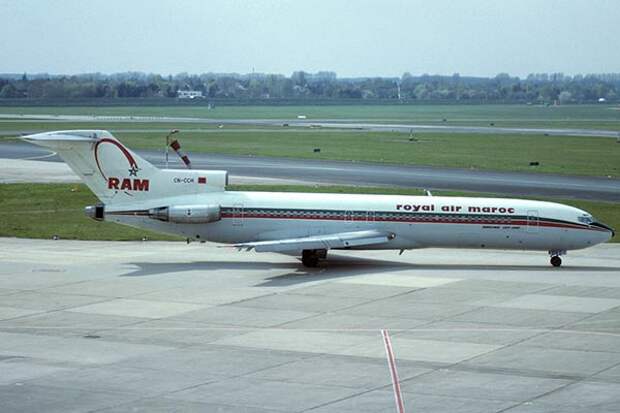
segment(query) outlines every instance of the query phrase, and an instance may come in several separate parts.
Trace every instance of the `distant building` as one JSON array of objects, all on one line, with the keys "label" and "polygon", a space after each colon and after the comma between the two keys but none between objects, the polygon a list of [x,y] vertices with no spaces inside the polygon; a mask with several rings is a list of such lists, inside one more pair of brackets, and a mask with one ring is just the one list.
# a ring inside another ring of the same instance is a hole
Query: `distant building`
[{"label": "distant building", "polygon": [[189,99],[204,98],[202,91],[190,90],[178,90],[177,93],[177,97],[180,99]]}]

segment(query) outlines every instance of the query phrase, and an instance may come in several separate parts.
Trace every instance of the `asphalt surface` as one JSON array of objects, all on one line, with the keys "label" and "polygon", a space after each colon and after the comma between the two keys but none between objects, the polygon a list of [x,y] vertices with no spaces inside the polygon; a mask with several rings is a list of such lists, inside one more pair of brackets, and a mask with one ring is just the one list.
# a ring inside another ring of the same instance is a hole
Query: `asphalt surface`
[{"label": "asphalt surface", "polygon": [[[620,202],[620,180],[614,179],[544,174],[483,171],[449,168],[390,165],[353,162],[308,160],[191,153],[190,158],[195,169],[227,169],[231,175],[326,184],[423,188],[433,190],[451,190],[494,193],[520,197],[533,196],[549,196],[562,198],[613,201]],[[51,155],[45,149],[23,142],[0,142],[0,158],[22,159],[52,161],[61,161],[59,157]],[[156,165],[163,166],[163,156],[161,152],[137,150],[139,154]],[[172,155],[175,162],[169,166],[183,168]]]},{"label": "asphalt surface", "polygon": [[579,412],[618,413],[620,404],[620,246],[607,244],[569,253],[562,268],[549,267],[547,253],[436,249],[412,251],[399,256],[397,251],[336,252],[317,269],[305,270],[295,258],[273,254],[242,253],[206,243],[54,241],[0,238],[0,412],[5,413],[115,412],[340,413],[396,412],[381,328],[389,330],[406,411],[430,413],[575,413]]},{"label": "asphalt surface", "polygon": [[315,127],[375,131],[422,132],[485,134],[529,134],[555,136],[572,136],[614,138],[620,137],[620,132],[616,131],[572,128],[527,128],[483,126],[431,125],[408,123],[395,123],[391,122],[379,123],[360,120],[351,120],[315,119],[309,120],[287,119],[220,119],[181,117],[122,116],[63,115],[30,115],[0,114],[0,121],[14,122],[16,120],[51,122],[55,121],[64,122],[145,122],[154,123],[171,122],[183,124],[195,123],[225,125],[272,126],[281,127],[285,124],[291,127]]}]

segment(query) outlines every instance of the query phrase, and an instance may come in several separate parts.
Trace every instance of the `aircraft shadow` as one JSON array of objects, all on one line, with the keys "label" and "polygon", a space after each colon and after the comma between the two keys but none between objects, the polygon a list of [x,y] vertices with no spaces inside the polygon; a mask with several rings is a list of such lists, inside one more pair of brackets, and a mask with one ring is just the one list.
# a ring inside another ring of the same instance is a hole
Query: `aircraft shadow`
[{"label": "aircraft shadow", "polygon": [[334,257],[320,263],[318,268],[305,268],[300,261],[282,262],[277,263],[261,261],[252,262],[220,261],[204,261],[169,263],[135,262],[128,264],[137,268],[119,276],[124,277],[135,277],[159,275],[163,274],[193,271],[242,270],[265,270],[282,269],[297,270],[285,275],[298,276],[309,276],[313,278],[306,281],[314,281],[319,277],[343,277],[363,273],[412,268],[410,264],[399,262],[363,259],[352,257]]},{"label": "aircraft shadow", "polygon": [[164,263],[139,262],[130,263],[128,264],[139,268],[119,276],[125,277],[133,277],[159,275],[161,274],[194,271],[232,270],[268,270],[280,268],[284,268],[289,269],[296,266],[296,263],[251,262],[219,261],[198,261],[194,262]]},{"label": "aircraft shadow", "polygon": [[272,262],[258,261],[254,262],[240,261],[199,261],[195,262],[163,263],[138,262],[129,264],[138,267],[134,270],[120,276],[125,277],[135,277],[159,275],[163,274],[193,271],[242,270],[271,270],[276,269],[293,270],[284,274],[265,278],[264,282],[255,285],[260,287],[273,286],[287,286],[304,283],[361,275],[410,270],[444,270],[449,272],[466,271],[498,272],[515,271],[544,271],[551,276],[568,272],[620,272],[620,267],[571,266],[567,265],[560,268],[554,268],[548,265],[513,265],[453,264],[422,264],[376,259],[331,255],[328,260],[321,262],[317,268],[306,268],[299,262]]},{"label": "aircraft shadow", "polygon": [[[327,261],[321,262],[317,268],[307,269],[300,265],[300,270],[294,273],[285,274],[266,278],[266,282],[256,285],[261,287],[270,286],[285,286],[320,280],[334,279],[359,275],[410,270],[441,270],[458,272],[471,270],[485,272],[528,271],[545,271],[551,276],[568,272],[620,272],[620,267],[567,266],[556,268],[546,265],[494,265],[472,264],[421,264],[392,261],[340,256],[331,256]],[[443,277],[451,274],[442,274]]]},{"label": "aircraft shadow", "polygon": [[264,282],[255,285],[259,287],[276,287],[287,286],[323,280],[335,279],[368,274],[378,274],[386,272],[401,271],[415,268],[415,265],[402,262],[384,260],[368,259],[355,257],[335,256],[330,256],[327,261],[320,262],[318,267],[314,268],[305,268],[300,262],[297,266],[297,271],[291,273],[274,276],[266,278]]}]

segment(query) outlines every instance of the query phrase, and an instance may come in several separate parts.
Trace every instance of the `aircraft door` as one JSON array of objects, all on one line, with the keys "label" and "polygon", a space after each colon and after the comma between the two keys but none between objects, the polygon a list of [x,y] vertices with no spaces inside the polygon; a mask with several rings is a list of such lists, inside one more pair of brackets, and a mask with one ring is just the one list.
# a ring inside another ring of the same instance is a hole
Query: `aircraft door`
[{"label": "aircraft door", "polygon": [[232,225],[235,226],[243,226],[244,214],[244,209],[243,204],[239,203],[233,205],[232,220]]},{"label": "aircraft door", "polygon": [[527,232],[534,233],[538,232],[539,224],[539,215],[538,211],[534,210],[531,210],[527,212]]}]

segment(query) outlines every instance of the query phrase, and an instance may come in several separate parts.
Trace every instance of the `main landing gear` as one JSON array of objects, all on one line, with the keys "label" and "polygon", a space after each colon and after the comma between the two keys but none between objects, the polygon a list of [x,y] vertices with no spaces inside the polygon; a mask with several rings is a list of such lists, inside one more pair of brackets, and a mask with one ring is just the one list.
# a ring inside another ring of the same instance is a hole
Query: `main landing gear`
[{"label": "main landing gear", "polygon": [[327,250],[323,249],[318,250],[302,250],[302,262],[305,267],[313,268],[317,266],[320,259],[326,259]]},{"label": "main landing gear", "polygon": [[553,267],[560,267],[562,263],[561,255],[565,255],[567,251],[549,251],[549,252],[550,257],[551,255],[550,262]]}]

